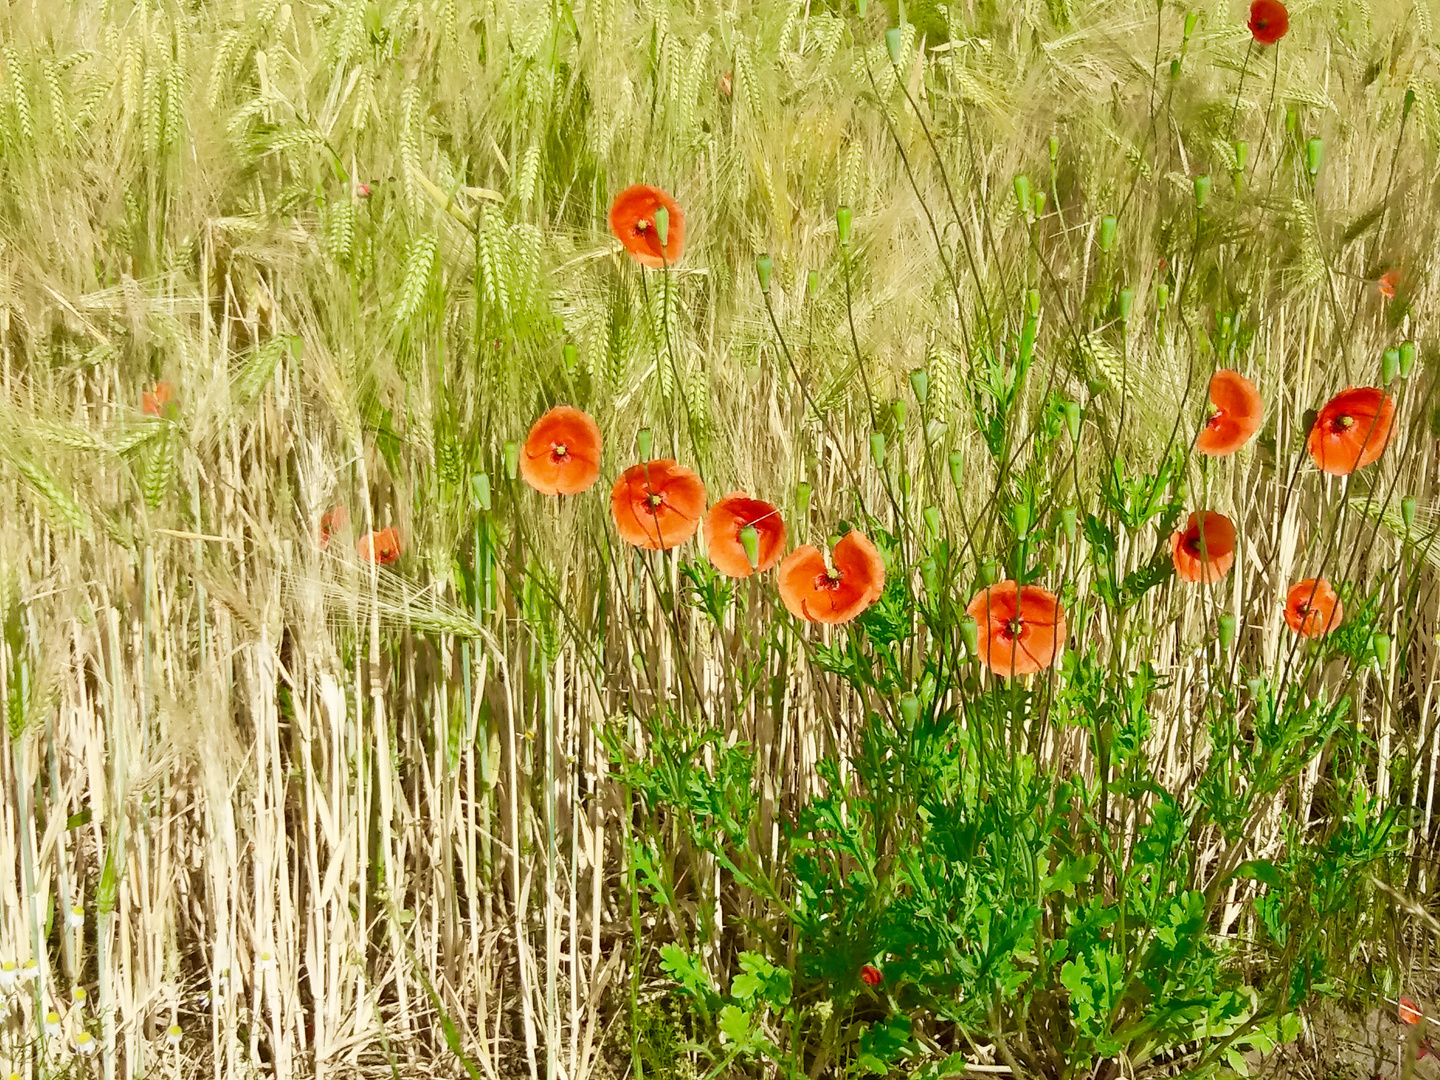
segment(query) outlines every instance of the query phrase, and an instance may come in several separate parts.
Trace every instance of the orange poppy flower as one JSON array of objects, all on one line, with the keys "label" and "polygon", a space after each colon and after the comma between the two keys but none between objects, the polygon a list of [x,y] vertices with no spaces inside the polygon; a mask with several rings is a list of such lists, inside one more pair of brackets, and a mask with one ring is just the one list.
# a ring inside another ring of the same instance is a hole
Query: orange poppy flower
[{"label": "orange poppy flower", "polygon": [[1377,281],[1377,290],[1385,299],[1390,300],[1394,299],[1397,293],[1400,282],[1400,275],[1398,269],[1391,269],[1384,272]]},{"label": "orange poppy flower", "polygon": [[1054,594],[1038,586],[1020,586],[1012,579],[989,586],[974,597],[966,609],[978,624],[977,642],[980,659],[999,675],[1010,676],[1035,673],[1053,665],[1068,636],[1064,612]]},{"label": "orange poppy flower", "polygon": [[1406,995],[1402,995],[1399,999],[1398,1006],[1398,1018],[1407,1025],[1417,1025],[1424,1017],[1423,1011],[1415,1001]]},{"label": "orange poppy flower", "polygon": [[571,406],[561,405],[550,409],[531,428],[518,463],[521,476],[535,490],[546,495],[571,495],[585,491],[598,480],[602,442],[598,425],[588,414]]},{"label": "orange poppy flower", "polygon": [[[705,518],[704,531],[707,556],[714,567],[728,577],[743,578],[768,569],[778,561],[783,551],[786,535],[785,525],[776,507],[766,502],[748,497],[743,492],[733,492],[714,504]],[[740,535],[745,526],[754,526],[757,539],[757,565],[752,569]]]},{"label": "orange poppy flower", "polygon": [[1208,584],[1219,580],[1229,572],[1235,560],[1236,532],[1233,523],[1225,515],[1209,511],[1191,512],[1185,530],[1172,533],[1172,558],[1178,576],[1187,582]]},{"label": "orange poppy flower", "polygon": [[[616,196],[610,211],[609,220],[611,229],[632,257],[643,265],[656,269],[677,262],[682,252],[685,236],[685,213],[671,196],[663,190],[648,185],[638,184],[627,188]],[[662,206],[668,211],[667,241],[662,248],[655,226],[655,211]]]},{"label": "orange poppy flower", "polygon": [[781,599],[792,614],[807,621],[835,625],[852,620],[879,598],[884,588],[885,572],[883,561],[874,544],[859,531],[851,530],[834,546],[829,567],[820,550],[812,545],[804,545],[791,552],[779,566],[778,582]]},{"label": "orange poppy flower", "polygon": [[1279,41],[1288,30],[1288,13],[1283,3],[1278,0],[1253,0],[1248,25],[1254,39],[1259,45],[1272,45]]},{"label": "orange poppy flower", "polygon": [[156,383],[152,389],[142,394],[142,412],[147,415],[161,416],[172,402],[174,395],[173,387],[169,382],[161,381]]},{"label": "orange poppy flower", "polygon": [[1252,383],[1235,371],[1223,369],[1215,373],[1209,384],[1209,397],[1215,410],[1197,437],[1196,448],[1208,456],[1226,456],[1240,449],[1259,429],[1263,415],[1262,399]]},{"label": "orange poppy flower", "polygon": [[1325,635],[1339,626],[1343,618],[1343,607],[1333,586],[1324,578],[1306,579],[1291,587],[1287,595],[1284,617],[1291,630],[1303,636],[1313,638]]},{"label": "orange poppy flower", "polygon": [[1377,460],[1387,445],[1394,413],[1394,402],[1379,389],[1368,387],[1351,387],[1336,395],[1319,412],[1307,438],[1307,449],[1316,466],[1323,472],[1334,475],[1346,475]]},{"label": "orange poppy flower", "polygon": [[342,504],[337,504],[322,515],[319,528],[317,543],[322,550],[326,549],[333,536],[347,525],[349,520],[347,508]]},{"label": "orange poppy flower", "polygon": [[862,966],[861,971],[861,979],[868,985],[872,986],[877,986],[883,981],[883,977],[880,971],[872,965],[867,964]]},{"label": "orange poppy flower", "polygon": [[661,550],[675,547],[690,539],[699,527],[705,504],[705,492],[703,484],[694,472],[669,459],[657,459],[628,468],[619,478],[612,489],[611,502],[612,515],[622,539],[637,547],[649,550]]},{"label": "orange poppy flower", "polygon": [[365,561],[387,565],[396,562],[400,556],[402,547],[398,531],[392,526],[362,536],[357,542],[356,548],[358,556]]}]

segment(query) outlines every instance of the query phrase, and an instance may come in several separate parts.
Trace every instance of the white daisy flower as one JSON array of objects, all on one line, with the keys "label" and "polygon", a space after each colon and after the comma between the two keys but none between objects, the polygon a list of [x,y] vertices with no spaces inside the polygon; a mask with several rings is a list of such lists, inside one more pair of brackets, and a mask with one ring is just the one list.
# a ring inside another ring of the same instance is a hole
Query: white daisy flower
[{"label": "white daisy flower", "polygon": [[84,927],[85,923],[85,912],[83,906],[79,905],[74,905],[68,911],[66,917],[66,925],[72,929],[80,929]]},{"label": "white daisy flower", "polygon": [[60,1035],[61,1031],[61,1016],[56,1012],[52,1010],[46,1013],[44,1024],[44,1030],[47,1035],[54,1036]]},{"label": "white daisy flower", "polygon": [[19,976],[18,966],[12,961],[7,961],[0,965],[0,989],[8,989],[13,987],[17,984]]},{"label": "white daisy flower", "polygon": [[267,951],[260,954],[258,962],[258,969],[261,971],[272,971],[276,969],[276,963],[275,959],[271,953]]},{"label": "white daisy flower", "polygon": [[20,972],[20,979],[21,983],[34,981],[39,978],[40,971],[38,963],[33,957],[25,963]]},{"label": "white daisy flower", "polygon": [[75,1044],[76,1052],[80,1054],[89,1055],[94,1053],[98,1047],[95,1038],[87,1031],[81,1031],[76,1037]]},{"label": "white daisy flower", "polygon": [[167,1042],[173,1047],[179,1047],[181,1040],[182,1030],[179,1024],[171,1024],[167,1030],[166,1035]]},{"label": "white daisy flower", "polygon": [[72,1000],[75,1005],[83,1007],[86,1004],[88,995],[83,987],[75,987],[72,991]]}]

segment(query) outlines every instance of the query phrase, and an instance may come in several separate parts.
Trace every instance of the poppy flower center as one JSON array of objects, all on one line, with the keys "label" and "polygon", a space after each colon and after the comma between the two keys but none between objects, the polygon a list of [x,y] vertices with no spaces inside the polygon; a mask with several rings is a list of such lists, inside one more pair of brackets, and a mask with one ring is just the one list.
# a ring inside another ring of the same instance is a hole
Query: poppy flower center
[{"label": "poppy flower center", "polygon": [[1000,630],[1000,636],[1007,639],[1011,639],[1018,638],[1022,632],[1024,624],[1022,619],[1017,615],[1005,621]]},{"label": "poppy flower center", "polygon": [[1302,616],[1308,615],[1310,611],[1310,604],[1306,601],[1298,601],[1296,607],[1297,613]]},{"label": "poppy flower center", "polygon": [[832,591],[839,588],[841,580],[841,574],[839,570],[831,567],[815,579],[815,589],[822,591]]},{"label": "poppy flower center", "polygon": [[1354,418],[1348,415],[1343,415],[1336,418],[1334,425],[1335,430],[1340,431],[1347,430],[1355,424]]},{"label": "poppy flower center", "polygon": [[636,220],[635,227],[636,231],[640,233],[645,233],[650,227],[650,223],[643,219]]},{"label": "poppy flower center", "polygon": [[566,460],[569,455],[568,446],[562,443],[553,443],[551,448],[552,458],[557,463]]},{"label": "poppy flower center", "polygon": [[647,512],[653,515],[658,514],[660,508],[664,502],[663,496],[657,493],[652,492],[646,498],[644,507]]}]

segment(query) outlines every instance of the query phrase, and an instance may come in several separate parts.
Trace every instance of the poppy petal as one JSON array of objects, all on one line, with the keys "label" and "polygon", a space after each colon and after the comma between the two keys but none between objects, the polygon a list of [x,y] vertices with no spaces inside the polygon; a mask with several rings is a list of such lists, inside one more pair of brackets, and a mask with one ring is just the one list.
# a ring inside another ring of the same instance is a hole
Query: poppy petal
[{"label": "poppy petal", "polygon": [[598,479],[602,442],[598,425],[588,414],[571,406],[561,405],[550,409],[531,428],[519,458],[519,470],[523,479],[535,490],[548,495],[577,494],[589,489]]},{"label": "poppy petal", "polygon": [[[611,230],[632,257],[643,265],[656,269],[677,262],[683,250],[686,228],[684,211],[668,193],[651,185],[635,184],[618,193],[612,204],[609,216]],[[655,211],[662,206],[667,210],[668,217],[666,242],[662,248],[655,222]]]}]

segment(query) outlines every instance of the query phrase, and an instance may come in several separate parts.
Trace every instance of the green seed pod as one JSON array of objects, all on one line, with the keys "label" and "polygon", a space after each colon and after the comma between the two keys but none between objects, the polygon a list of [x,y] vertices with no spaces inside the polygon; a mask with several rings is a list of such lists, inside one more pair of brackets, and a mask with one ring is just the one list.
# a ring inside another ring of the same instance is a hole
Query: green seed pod
[{"label": "green seed pod", "polygon": [[977,581],[980,588],[987,587],[997,581],[999,576],[996,562],[992,559],[986,559],[980,563],[977,572]]},{"label": "green seed pod", "polygon": [[636,434],[636,447],[641,461],[650,461],[653,444],[653,432],[649,427],[643,427]]},{"label": "green seed pod", "polygon": [[922,408],[926,405],[928,398],[929,385],[928,374],[924,369],[917,369],[910,374],[910,381],[915,398]]},{"label": "green seed pod", "polygon": [[1236,163],[1235,168],[1237,172],[1244,172],[1248,161],[1248,143],[1244,141],[1236,141],[1233,145]]},{"label": "green seed pod", "polygon": [[1057,136],[1051,135],[1048,142],[1049,154],[1052,166],[1057,162],[1059,150],[1059,141]]},{"label": "green seed pod", "polygon": [[867,14],[868,0],[856,0],[856,6],[857,14],[863,18]]},{"label": "green seed pod", "polygon": [[899,709],[904,722],[908,728],[913,728],[918,718],[919,702],[917,697],[913,694],[904,694],[899,701]]},{"label": "green seed pod", "polygon": [[1372,645],[1377,664],[1382,669],[1386,668],[1391,654],[1392,640],[1389,634],[1383,633],[1376,633],[1372,640]]},{"label": "green seed pod", "polygon": [[1169,74],[1171,79],[1178,79],[1181,72],[1181,64],[1179,59],[1173,59],[1170,63]]},{"label": "green seed pod", "polygon": [[758,532],[753,524],[747,524],[739,531],[739,538],[752,571],[758,569],[759,562],[758,543]]},{"label": "green seed pod", "polygon": [[1038,190],[1034,192],[1033,201],[1033,216],[1036,220],[1042,217],[1047,194],[1042,190]]},{"label": "green seed pod", "polygon": [[1203,209],[1211,187],[1211,178],[1207,175],[1194,177],[1194,195],[1197,209]]},{"label": "green seed pod", "polygon": [[756,258],[756,267],[762,293],[768,293],[773,271],[773,259],[767,254],[763,254]]},{"label": "green seed pod", "polygon": [[1078,442],[1081,429],[1081,411],[1079,403],[1072,401],[1067,401],[1064,406],[1066,423],[1072,442]]},{"label": "green seed pod", "polygon": [[895,400],[892,404],[891,408],[896,424],[899,428],[903,429],[908,415],[908,408],[906,404],[903,400]]},{"label": "green seed pod", "polygon": [[953,486],[958,497],[961,491],[963,472],[963,455],[958,451],[954,451],[949,454],[949,471]]},{"label": "green seed pod", "polygon": [[667,208],[662,205],[656,209],[654,217],[657,238],[663,249],[668,243],[669,212]]},{"label": "green seed pod", "polygon": [[518,462],[519,446],[513,441],[509,441],[504,444],[503,451],[504,465],[507,478],[512,481],[516,479],[518,470]]},{"label": "green seed pod", "polygon": [[1382,384],[1388,385],[1398,377],[1400,370],[1400,349],[1391,347],[1385,350],[1382,355]]},{"label": "green seed pod", "polygon": [[1183,38],[1183,42],[1187,43],[1192,35],[1199,19],[1199,13],[1192,11],[1187,13],[1184,21]]},{"label": "green seed pod", "polygon": [[940,512],[938,507],[932,505],[926,507],[922,513],[928,536],[933,540],[938,539],[940,532]]},{"label": "green seed pod", "polygon": [[1111,214],[1102,218],[1099,233],[1099,244],[1101,251],[1108,252],[1113,248],[1117,226],[1117,218]]},{"label": "green seed pod", "polygon": [[811,269],[807,275],[807,291],[809,296],[813,297],[818,294],[819,278],[818,271]]},{"label": "green seed pod", "polygon": [[1401,376],[1407,378],[1413,368],[1416,356],[1416,347],[1414,342],[1408,340],[1401,343],[1399,350],[1399,368]]},{"label": "green seed pod", "polygon": [[841,245],[847,245],[851,236],[852,210],[847,206],[842,206],[837,209],[836,216],[838,240]]},{"label": "green seed pod", "polygon": [[1286,108],[1285,125],[1286,134],[1294,134],[1298,126],[1298,111],[1293,105]]},{"label": "green seed pod", "polygon": [[1236,627],[1236,620],[1234,615],[1230,613],[1223,613],[1218,618],[1218,632],[1219,640],[1222,651],[1228,651],[1234,642]]},{"label": "green seed pod", "polygon": [[1414,496],[1405,496],[1401,501],[1401,514],[1407,534],[1413,530],[1416,514],[1417,502]]},{"label": "green seed pod", "polygon": [[568,342],[564,347],[562,353],[564,365],[567,372],[573,374],[577,366],[577,350],[574,344]]},{"label": "green seed pod", "polygon": [[1313,177],[1317,175],[1321,167],[1323,155],[1323,140],[1319,138],[1311,138],[1306,145],[1306,164],[1307,172]]},{"label": "green seed pod", "polygon": [[1119,316],[1122,322],[1127,322],[1133,309],[1134,299],[1135,294],[1134,289],[1128,287],[1121,290],[1119,294]]},{"label": "green seed pod", "polygon": [[1075,541],[1077,528],[1077,509],[1073,506],[1068,506],[1061,509],[1061,525],[1068,541],[1072,543]]},{"label": "green seed pod", "polygon": [[1012,524],[1016,538],[1023,538],[1028,535],[1031,521],[1031,513],[1029,503],[1019,503],[1012,508]]},{"label": "green seed pod", "polygon": [[869,440],[872,460],[877,468],[883,470],[885,462],[885,435],[880,432],[872,432]]},{"label": "green seed pod", "polygon": [[933,597],[938,597],[940,592],[938,572],[938,565],[934,556],[928,556],[921,560],[919,566],[924,586],[928,593]]},{"label": "green seed pod", "polygon": [[1030,208],[1031,200],[1031,187],[1027,176],[1019,175],[1014,178],[1013,185],[1015,195],[1020,214],[1024,218]]},{"label": "green seed pod", "polygon": [[489,511],[491,507],[491,492],[488,474],[482,473],[472,477],[472,492],[476,506],[483,511]]},{"label": "green seed pod", "polygon": [[959,620],[959,628],[968,655],[973,658],[978,656],[978,624],[974,617],[967,614]]},{"label": "green seed pod", "polygon": [[1156,286],[1156,310],[1163,313],[1168,307],[1169,292],[1168,285],[1159,282]]},{"label": "green seed pod", "polygon": [[887,48],[892,64],[898,65],[901,59],[902,37],[902,31],[897,27],[893,27],[885,31],[885,39]]}]

